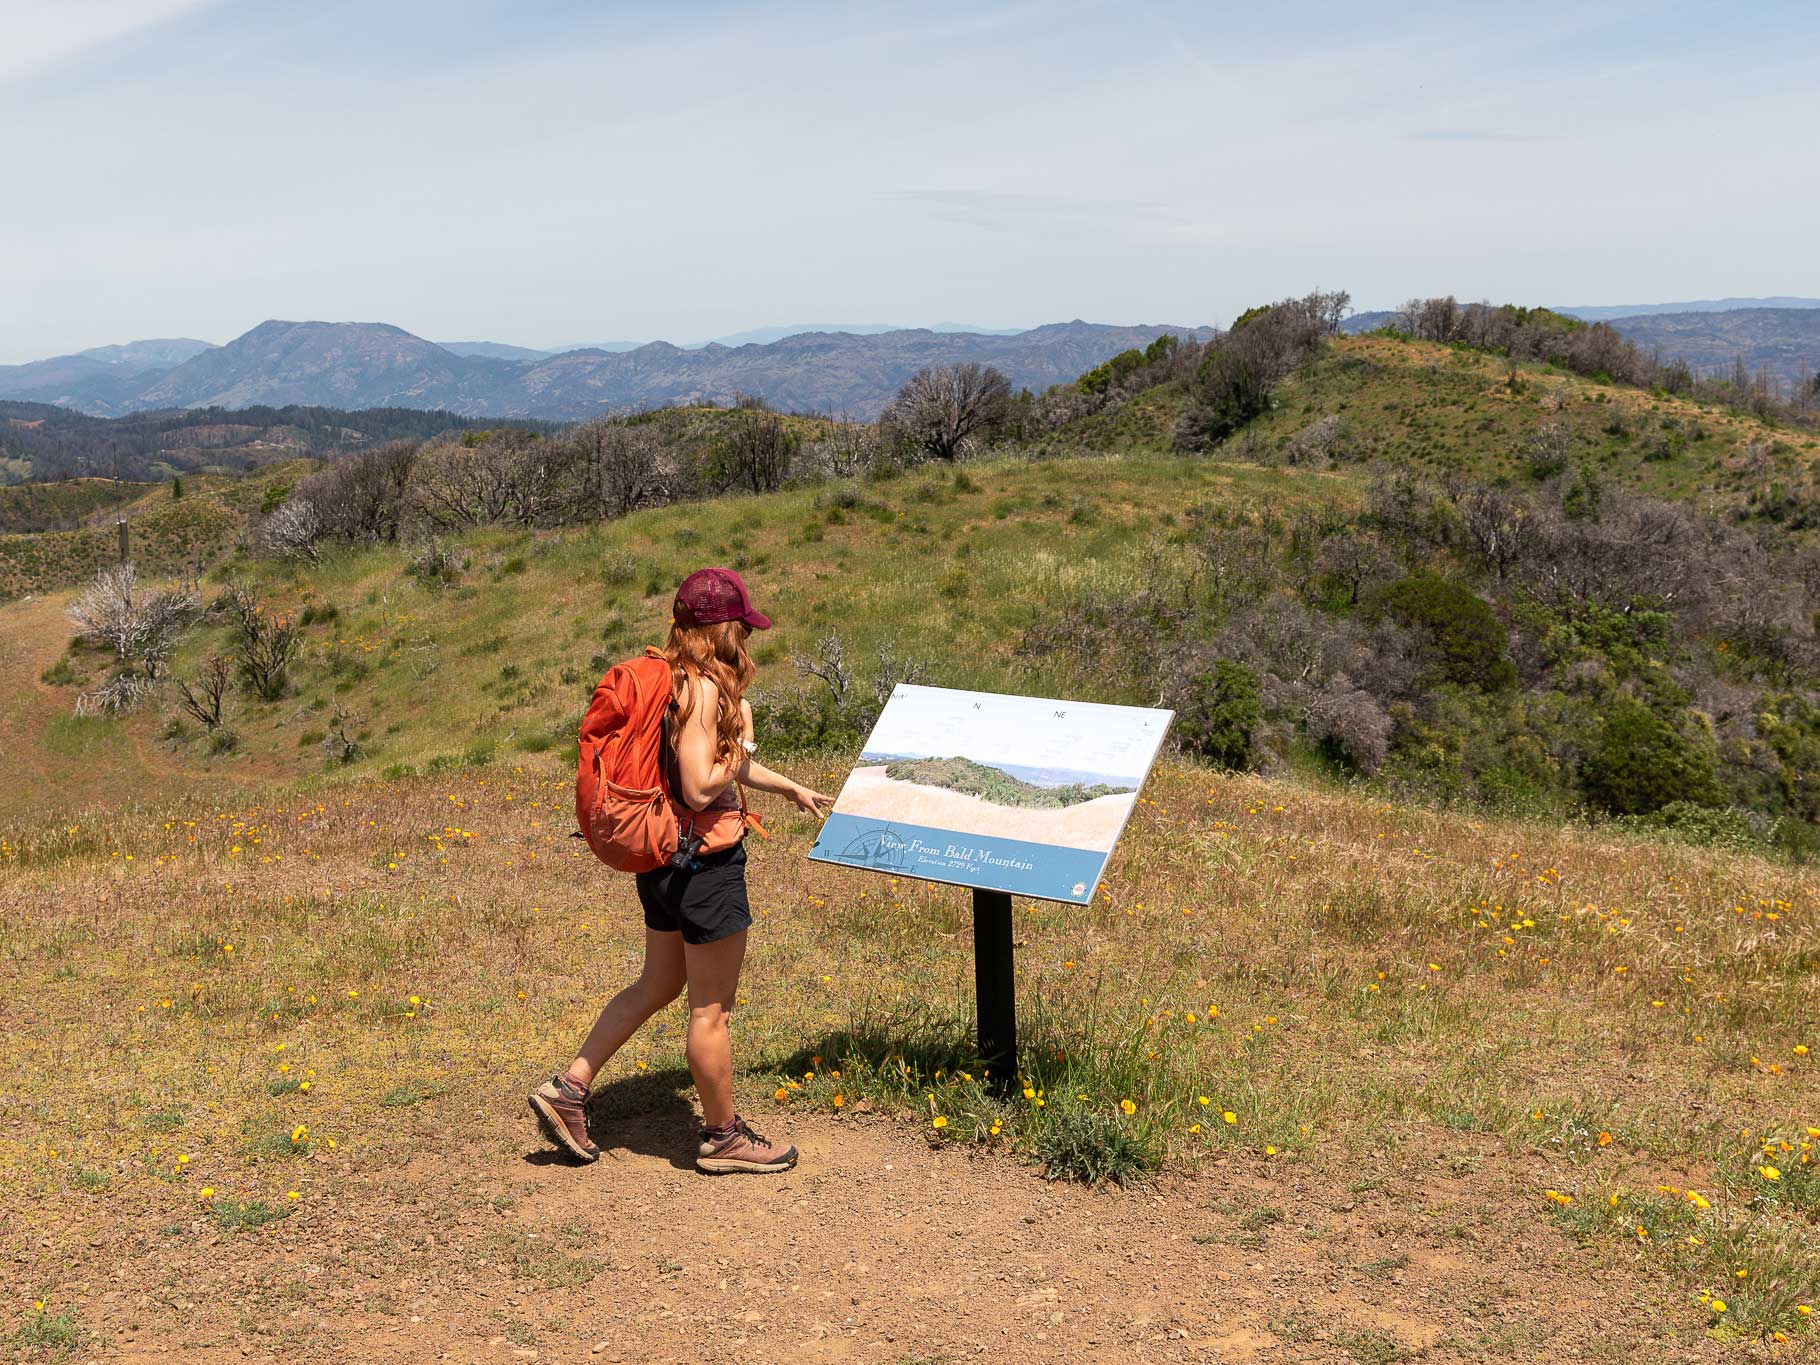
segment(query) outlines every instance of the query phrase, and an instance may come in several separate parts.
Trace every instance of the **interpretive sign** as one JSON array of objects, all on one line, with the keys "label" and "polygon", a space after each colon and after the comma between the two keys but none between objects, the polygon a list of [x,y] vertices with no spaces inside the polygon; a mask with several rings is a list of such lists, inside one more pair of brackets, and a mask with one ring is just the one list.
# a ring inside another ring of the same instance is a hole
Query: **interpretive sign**
[{"label": "interpretive sign", "polygon": [[1089,903],[1174,715],[1170,711],[905,685],[893,692],[810,852],[811,859],[993,891],[1079,904]]}]

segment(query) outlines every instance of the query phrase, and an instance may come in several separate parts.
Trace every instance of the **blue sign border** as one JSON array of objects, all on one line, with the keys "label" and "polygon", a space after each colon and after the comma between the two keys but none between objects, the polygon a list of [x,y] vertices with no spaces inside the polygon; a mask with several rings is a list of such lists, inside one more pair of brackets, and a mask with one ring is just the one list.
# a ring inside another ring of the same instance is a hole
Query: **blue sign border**
[{"label": "blue sign border", "polygon": [[835,813],[827,817],[809,853],[813,861],[1075,904],[1088,904],[1111,854],[1104,852],[932,828],[894,821]]}]

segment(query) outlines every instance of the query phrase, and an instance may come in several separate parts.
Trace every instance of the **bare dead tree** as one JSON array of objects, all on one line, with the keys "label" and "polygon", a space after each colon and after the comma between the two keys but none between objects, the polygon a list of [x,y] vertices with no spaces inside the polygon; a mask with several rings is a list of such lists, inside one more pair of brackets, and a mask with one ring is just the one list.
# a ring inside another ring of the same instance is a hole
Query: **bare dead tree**
[{"label": "bare dead tree", "polygon": [[75,713],[80,716],[122,715],[136,709],[151,693],[155,685],[154,680],[143,673],[123,670],[112,674],[93,688],[79,696],[75,704]]},{"label": "bare dead tree", "polygon": [[1712,526],[1683,506],[1614,489],[1605,494],[1598,520],[1574,520],[1545,507],[1534,510],[1538,540],[1521,576],[1522,585],[1541,600],[1558,605],[1589,602],[1627,613],[1637,601],[1690,605],[1711,592],[1716,558]]},{"label": "bare dead tree", "polygon": [[1486,568],[1501,582],[1531,554],[1538,540],[1537,525],[1523,501],[1476,481],[1466,481],[1450,490],[1463,529],[1472,547]]},{"label": "bare dead tree", "polygon": [[295,493],[260,523],[256,534],[257,542],[272,553],[313,563],[320,561],[319,542],[323,535],[323,521],[316,502]]},{"label": "bare dead tree", "polygon": [[881,641],[878,648],[878,664],[873,684],[874,699],[879,707],[883,707],[899,684],[915,685],[927,674],[925,661],[901,658],[896,654],[896,641]]},{"label": "bare dead tree", "polygon": [[137,667],[150,679],[155,679],[181,636],[200,611],[199,596],[191,583],[159,591],[146,591],[139,583],[135,567],[129,563],[104,569],[66,610],[81,637],[111,650],[120,667]]},{"label": "bare dead tree", "polygon": [[211,651],[193,680],[177,680],[177,692],[180,704],[185,711],[211,732],[222,725],[224,700],[232,677],[233,667],[229,659]]},{"label": "bare dead tree", "polygon": [[357,733],[365,718],[352,712],[338,702],[333,705],[332,718],[326,735],[320,744],[326,762],[342,765],[352,763],[362,755],[362,748]]},{"label": "bare dead tree", "polygon": [[923,368],[908,381],[882,413],[879,425],[902,443],[928,457],[951,462],[958,458],[965,444],[974,437],[988,434],[1006,420],[1011,408],[1011,389],[1008,379],[994,368],[968,363]]},{"label": "bare dead tree", "polygon": [[729,485],[741,485],[754,493],[770,492],[781,486],[801,445],[801,438],[760,399],[743,395],[739,401],[739,414],[730,424],[717,465],[720,476]]},{"label": "bare dead tree", "polygon": [[790,660],[800,675],[817,679],[828,688],[837,709],[844,709],[853,679],[844,657],[844,646],[838,634],[832,633],[818,642],[817,651],[813,656],[797,652],[791,653]]},{"label": "bare dead tree", "polygon": [[1399,574],[1401,567],[1371,532],[1331,535],[1322,542],[1315,560],[1315,569],[1337,581],[1348,591],[1348,605],[1356,605],[1365,587],[1390,580]]},{"label": "bare dead tree", "polygon": [[407,510],[407,496],[420,448],[414,441],[393,441],[375,449],[342,456],[323,469],[299,482],[285,506],[297,503],[313,510],[316,534],[321,537],[351,541],[397,542]]},{"label": "bare dead tree", "polygon": [[1329,336],[1337,335],[1344,319],[1351,310],[1351,297],[1348,291],[1341,290],[1328,292],[1317,290],[1309,294],[1303,302],[1310,312],[1321,324]]},{"label": "bare dead tree", "polygon": [[572,483],[560,445],[528,431],[506,430],[468,434],[461,439],[437,443],[420,453],[411,478],[411,511],[442,529],[500,524],[534,525],[558,522],[572,502]]},{"label": "bare dead tree", "polygon": [[581,516],[624,516],[643,507],[663,504],[672,498],[677,480],[676,465],[658,432],[648,426],[633,426],[621,421],[603,420],[582,424],[567,434],[578,464],[578,494]]},{"label": "bare dead tree", "polygon": [[872,425],[836,419],[827,435],[810,447],[808,454],[833,477],[842,479],[856,477],[870,468],[877,458],[879,446],[877,429]]}]

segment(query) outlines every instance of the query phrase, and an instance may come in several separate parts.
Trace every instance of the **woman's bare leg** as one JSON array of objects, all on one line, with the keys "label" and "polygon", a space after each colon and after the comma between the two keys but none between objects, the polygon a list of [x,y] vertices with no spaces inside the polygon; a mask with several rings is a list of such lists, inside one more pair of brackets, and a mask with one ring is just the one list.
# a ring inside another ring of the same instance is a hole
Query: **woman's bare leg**
[{"label": "woman's bare leg", "polygon": [[567,1074],[583,1087],[589,1086],[600,1069],[651,1016],[676,999],[683,990],[687,976],[681,932],[653,930],[647,927],[645,933],[646,949],[643,970],[637,980],[620,992],[602,1009]]},{"label": "woman's bare leg", "polygon": [[686,1049],[687,1061],[698,1091],[705,1128],[721,1128],[731,1123],[735,1114],[732,1096],[732,1063],[728,1021],[733,1010],[748,934],[744,930],[711,943],[683,946],[687,979],[689,1018]]}]

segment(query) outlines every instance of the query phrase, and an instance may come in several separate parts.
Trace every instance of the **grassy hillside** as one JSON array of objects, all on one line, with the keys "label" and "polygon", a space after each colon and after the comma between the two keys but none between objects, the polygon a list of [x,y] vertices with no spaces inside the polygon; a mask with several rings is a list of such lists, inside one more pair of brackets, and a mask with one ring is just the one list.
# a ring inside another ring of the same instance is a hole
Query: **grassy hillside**
[{"label": "grassy hillside", "polygon": [[[356,718],[363,754],[350,766],[355,773],[456,766],[471,758],[548,750],[569,744],[592,687],[606,667],[664,636],[676,582],[702,563],[739,567],[778,625],[752,642],[765,694],[796,693],[802,684],[788,661],[837,629],[866,686],[881,646],[927,663],[932,684],[1077,693],[1083,681],[1063,665],[1020,656],[1017,647],[1046,604],[1086,587],[1126,589],[1143,581],[1150,541],[1184,525],[1189,509],[1204,501],[1258,508],[1345,492],[1332,477],[1155,459],[993,464],[957,480],[934,468],[884,483],[676,506],[570,532],[479,531],[448,542],[462,569],[448,586],[426,586],[409,571],[414,551],[403,546],[338,549],[314,567],[233,554],[207,575],[211,592],[227,581],[243,582],[277,611],[305,622],[292,695],[274,704],[234,698],[229,722],[241,740],[235,755],[207,759],[196,744],[177,751],[200,772],[264,763],[300,775],[321,769],[319,747],[339,705]],[[226,622],[193,631],[171,666],[185,676],[208,651],[228,648]],[[60,688],[66,705],[99,670],[101,659],[77,649]],[[165,719],[147,714],[106,724],[153,742]],[[42,641],[40,669],[55,664],[64,639]]]},{"label": "grassy hillside", "polygon": [[[118,558],[117,517],[130,521],[129,549],[135,562],[146,574],[176,575],[215,563],[234,546],[255,511],[281,496],[310,466],[309,462],[291,461],[270,466],[246,477],[192,476],[184,479],[184,497],[173,497],[171,484],[121,485],[104,479],[0,489],[0,499],[29,494],[28,501],[47,497],[53,506],[71,502],[106,507],[111,514],[96,524],[60,531],[0,535],[0,600],[85,582]],[[102,502],[85,490],[99,484],[103,493],[131,487],[137,494],[129,500]]]},{"label": "grassy hillside", "polygon": [[[1266,413],[1237,438],[1227,456],[1268,462],[1368,464],[1379,461],[1437,476],[1456,473],[1494,480],[1522,478],[1524,444],[1540,424],[1562,422],[1571,433],[1572,455],[1622,487],[1717,508],[1748,510],[1777,484],[1820,499],[1820,438],[1799,429],[1774,427],[1756,417],[1681,397],[1596,382],[1554,367],[1382,336],[1338,338],[1325,357],[1283,382]],[[1170,383],[1137,395],[1125,404],[1079,420],[1063,435],[1098,450],[1168,450],[1188,398],[1180,386]],[[1324,421],[1334,427],[1312,439]]]},{"label": "grassy hillside", "polygon": [[24,533],[71,529],[79,526],[96,513],[142,497],[157,485],[100,478],[82,478],[55,482],[24,484],[0,484],[0,534]]}]

